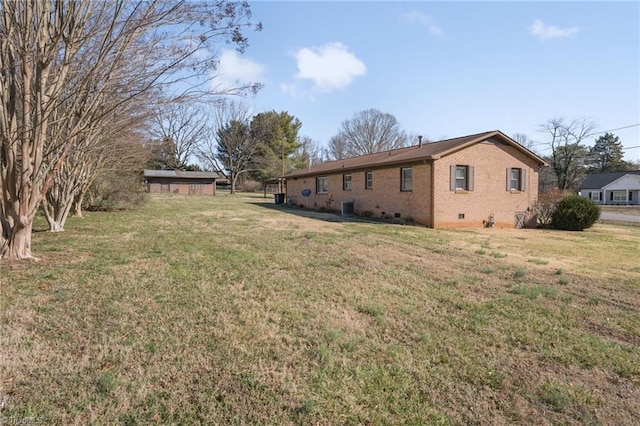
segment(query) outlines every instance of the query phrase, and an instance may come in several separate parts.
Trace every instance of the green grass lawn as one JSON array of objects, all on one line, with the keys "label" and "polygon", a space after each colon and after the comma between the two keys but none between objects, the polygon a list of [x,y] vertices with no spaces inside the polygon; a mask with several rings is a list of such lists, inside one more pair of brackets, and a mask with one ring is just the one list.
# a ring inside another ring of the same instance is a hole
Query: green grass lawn
[{"label": "green grass lawn", "polygon": [[291,209],[255,194],[211,197],[155,196],[139,210],[110,213],[87,213],[83,219],[71,218],[64,233],[35,232],[32,247],[40,262],[0,263],[1,319],[0,420],[31,418],[45,424],[638,424],[640,419],[640,228],[600,224],[582,233],[506,229],[442,230],[354,220]]}]

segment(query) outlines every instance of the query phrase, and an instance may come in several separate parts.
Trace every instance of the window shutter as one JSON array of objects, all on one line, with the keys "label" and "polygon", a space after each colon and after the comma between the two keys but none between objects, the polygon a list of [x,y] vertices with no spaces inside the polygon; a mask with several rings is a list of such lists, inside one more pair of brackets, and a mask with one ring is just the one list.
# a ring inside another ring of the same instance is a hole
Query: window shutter
[{"label": "window shutter", "polygon": [[628,201],[632,201],[632,193],[631,190],[628,194]]},{"label": "window shutter", "polygon": [[526,171],[523,167],[523,169],[521,169],[521,188],[520,186],[521,191],[526,191]]},{"label": "window shutter", "polygon": [[511,188],[510,187],[511,169],[512,168],[507,168],[506,171],[506,191],[510,191]]},{"label": "window shutter", "polygon": [[588,192],[588,198],[591,199],[592,199],[592,192]]},{"label": "window shutter", "polygon": [[469,191],[473,191],[474,189],[474,168],[473,166],[469,166],[467,169],[468,173],[468,177],[467,175],[468,181],[468,189]]},{"label": "window shutter", "polygon": [[612,190],[610,193],[610,199],[612,202],[614,198],[614,194]]},{"label": "window shutter", "polygon": [[456,167],[455,165],[451,165],[450,168],[450,189],[451,191],[455,191],[456,187]]}]

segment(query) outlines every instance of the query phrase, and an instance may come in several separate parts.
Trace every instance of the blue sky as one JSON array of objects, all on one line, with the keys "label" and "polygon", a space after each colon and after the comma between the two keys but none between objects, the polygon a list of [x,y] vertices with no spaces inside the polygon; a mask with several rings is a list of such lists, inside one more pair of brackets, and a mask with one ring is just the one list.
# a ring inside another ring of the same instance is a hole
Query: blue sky
[{"label": "blue sky", "polygon": [[[538,126],[553,117],[588,118],[596,122],[600,132],[627,127],[613,132],[620,137],[625,147],[640,146],[640,2],[634,2],[327,2],[254,1],[250,3],[255,20],[263,22],[263,32],[248,33],[250,45],[243,55],[222,49],[219,81],[261,81],[265,86],[254,98],[248,99],[255,113],[268,110],[285,111],[299,118],[303,125],[300,132],[325,146],[338,131],[342,122],[360,111],[372,108],[394,115],[406,131],[435,140],[498,129],[509,135],[521,132],[540,144],[537,152],[544,153],[544,135],[538,132]],[[627,160],[640,161],[640,147],[625,150]],[[596,135],[586,141],[591,146]]]}]

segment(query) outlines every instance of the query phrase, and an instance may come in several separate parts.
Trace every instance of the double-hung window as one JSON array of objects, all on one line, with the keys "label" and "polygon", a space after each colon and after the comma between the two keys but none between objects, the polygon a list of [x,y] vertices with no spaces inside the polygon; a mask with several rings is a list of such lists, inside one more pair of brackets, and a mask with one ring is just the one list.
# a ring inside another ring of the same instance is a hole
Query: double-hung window
[{"label": "double-hung window", "polygon": [[373,185],[373,172],[371,171],[366,171],[365,174],[365,189],[372,189]]},{"label": "double-hung window", "polygon": [[524,169],[520,168],[507,168],[507,191],[525,191],[526,187],[526,173]]},{"label": "double-hung window", "polygon": [[401,168],[401,191],[412,191],[412,168]]},{"label": "double-hung window", "polygon": [[327,193],[328,191],[328,178],[326,177],[317,177],[316,180],[316,192],[319,193]]},{"label": "double-hung window", "polygon": [[627,200],[627,196],[626,191],[622,190],[615,190],[611,192],[611,201],[618,202],[626,202]]},{"label": "double-hung window", "polygon": [[352,174],[343,174],[343,190],[351,190],[352,188]]},{"label": "double-hung window", "polygon": [[464,165],[452,165],[450,168],[450,191],[473,191],[474,187],[474,182],[473,175],[474,169],[472,166]]},{"label": "double-hung window", "polygon": [[510,171],[509,182],[509,186],[510,190],[517,190],[517,191],[521,190],[520,184],[521,180],[521,169],[517,168],[511,168]]}]

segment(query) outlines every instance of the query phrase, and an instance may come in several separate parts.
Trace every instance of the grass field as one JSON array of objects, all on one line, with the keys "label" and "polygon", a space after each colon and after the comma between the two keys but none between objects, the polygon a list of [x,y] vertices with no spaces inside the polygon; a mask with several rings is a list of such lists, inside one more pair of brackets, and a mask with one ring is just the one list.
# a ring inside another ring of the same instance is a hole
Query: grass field
[{"label": "grass field", "polygon": [[354,220],[286,208],[260,196],[239,195],[210,198],[168,196],[152,198],[141,210],[112,213],[90,213],[81,219],[71,218],[64,233],[36,232],[32,245],[39,262],[0,263],[1,318],[0,423],[29,419],[45,424],[374,424],[640,424],[640,228],[599,224],[583,233],[503,229],[441,230]]}]

